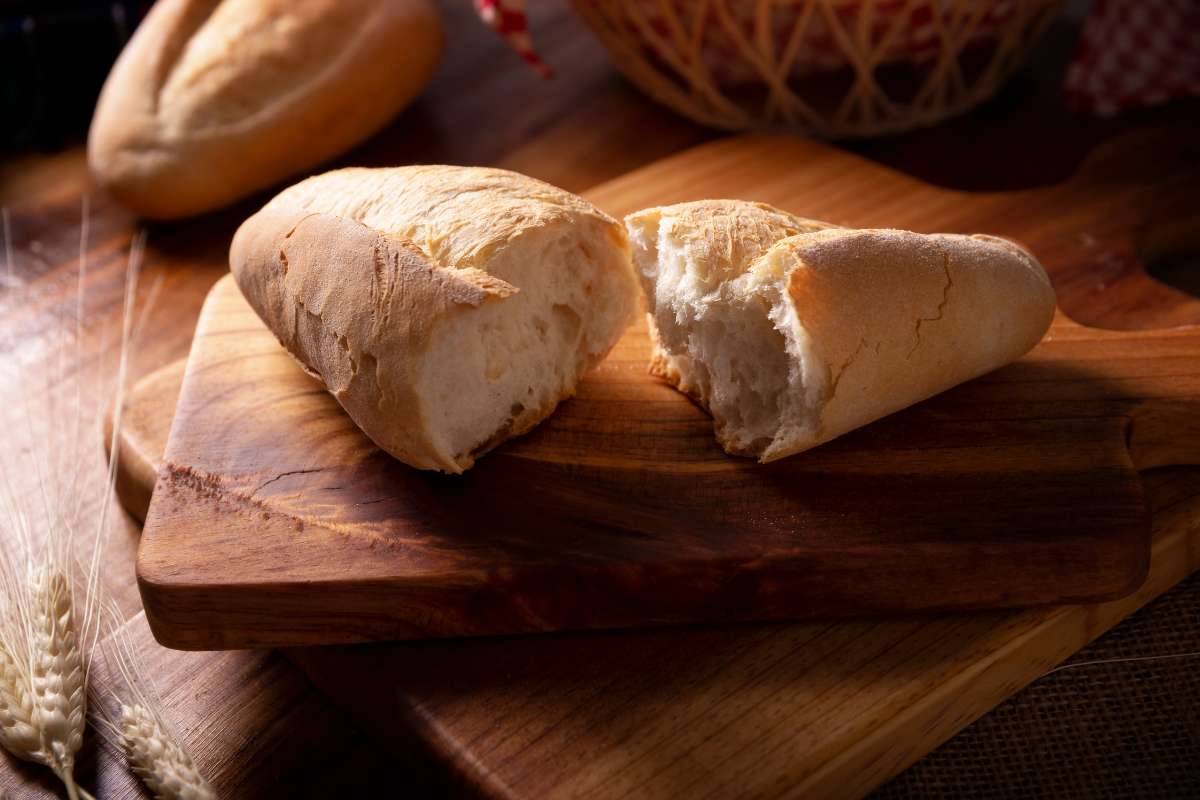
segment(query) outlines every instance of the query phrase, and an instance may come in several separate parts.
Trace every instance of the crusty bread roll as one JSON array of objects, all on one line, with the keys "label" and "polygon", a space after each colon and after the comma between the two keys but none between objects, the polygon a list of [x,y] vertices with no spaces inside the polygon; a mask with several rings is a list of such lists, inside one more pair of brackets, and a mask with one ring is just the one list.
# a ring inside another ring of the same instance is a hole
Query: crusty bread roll
[{"label": "crusty bread roll", "polygon": [[639,294],[623,226],[581,198],[525,176],[498,169],[414,165],[390,169],[345,169],[310,178],[282,192],[240,227],[231,246],[231,267],[243,294],[289,352],[324,383],[362,430],[386,451],[413,467],[458,473],[470,467],[481,453],[533,427],[573,392],[581,375],[601,360],[630,323]]},{"label": "crusty bread roll", "polygon": [[374,133],[414,98],[430,78],[442,48],[441,22],[431,0],[158,0],[115,63],[101,94],[89,133],[88,158],[96,182],[137,213],[148,218],[178,218],[216,209],[341,153]]},{"label": "crusty bread roll", "polygon": [[849,229],[795,217],[765,205],[736,201],[703,201],[640,211],[626,218],[636,269],[642,281],[657,342],[652,370],[697,400],[714,416],[717,438],[728,452],[770,461],[803,451],[1018,358],[1040,341],[1055,313],[1055,296],[1047,275],[1032,255],[1015,244],[997,237]]}]

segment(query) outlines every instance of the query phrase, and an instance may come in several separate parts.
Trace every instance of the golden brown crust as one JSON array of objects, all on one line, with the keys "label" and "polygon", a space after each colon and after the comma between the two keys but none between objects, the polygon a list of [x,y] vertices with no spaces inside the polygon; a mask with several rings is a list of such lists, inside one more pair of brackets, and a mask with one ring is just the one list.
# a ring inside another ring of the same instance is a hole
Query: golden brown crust
[{"label": "golden brown crust", "polygon": [[[231,246],[231,265],[242,292],[291,355],[312,374],[319,378],[361,427],[382,448],[421,468],[459,471],[459,465],[440,454],[428,435],[414,386],[423,342],[427,343],[434,319],[460,305],[473,306],[511,293],[512,288],[476,270],[458,272],[433,268],[411,242],[384,234],[355,221],[327,214],[264,209],[240,228]],[[405,426],[379,424],[388,418],[406,420]]]},{"label": "golden brown crust", "polygon": [[89,164],[98,183],[140,215],[155,218],[183,217],[217,208],[336,155],[369,136],[412,100],[429,79],[441,50],[441,24],[430,0],[221,0],[160,0],[146,17],[114,66],[100,97],[89,137]]},{"label": "golden brown crust", "polygon": [[789,442],[775,442],[762,456],[769,461],[806,449],[1018,359],[1039,342],[1051,323],[1055,307],[1054,292],[1044,271],[1028,252],[1008,241],[982,235],[922,234],[893,230],[842,230],[820,232],[782,240],[763,261],[780,263],[788,272],[787,293],[808,338],[809,356],[821,363],[826,371],[817,427],[808,435]]},{"label": "golden brown crust", "polygon": [[440,165],[417,165],[387,169],[349,168],[331,171],[299,182],[278,195],[265,207],[320,211],[359,221],[371,228],[411,240],[434,266],[459,269],[483,263],[499,249],[526,231],[564,225],[610,237],[614,246],[627,247],[623,228],[613,219],[578,196],[541,181],[507,170],[482,167],[451,167]]}]

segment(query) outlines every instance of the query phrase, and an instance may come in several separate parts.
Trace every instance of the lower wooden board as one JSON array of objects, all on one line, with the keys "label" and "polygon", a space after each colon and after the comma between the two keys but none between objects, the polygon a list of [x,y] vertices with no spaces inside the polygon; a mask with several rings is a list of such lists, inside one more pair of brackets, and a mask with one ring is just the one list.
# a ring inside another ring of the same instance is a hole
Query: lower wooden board
[{"label": "lower wooden board", "polygon": [[[491,798],[693,798],[707,800],[763,798],[852,798],[865,796],[980,716],[1200,567],[1200,470],[1177,469],[1146,477],[1147,492],[1154,506],[1154,544],[1149,578],[1135,594],[1115,602],[1025,610],[826,623],[758,624],[285,650],[316,684],[368,729],[384,735],[399,722],[420,732],[455,769]],[[377,698],[353,689],[364,684],[389,687]]]},{"label": "lower wooden board", "polygon": [[[1106,333],[1059,318],[1046,341],[1021,361],[805,454],[764,466],[722,454],[703,412],[645,372],[648,349],[644,328],[632,328],[607,361],[584,380],[577,395],[535,431],[498,449],[461,479],[413,471],[376,450],[317,384],[299,372],[227,280],[215,287],[201,318],[139,557],[139,579],[149,620],[160,642],[180,648],[231,648],[776,618],[823,617],[1022,605],[1110,598],[1131,592],[1145,577],[1149,546],[1144,502],[1128,445],[1151,431],[1171,439],[1177,453],[1198,443],[1172,424],[1200,409],[1200,329]],[[1152,171],[1111,174],[1104,156],[1078,181],[1036,193],[963,195],[928,186],[831,148],[793,137],[744,136],[717,142],[644,168],[590,193],[612,213],[706,195],[765,200],[804,215],[855,225],[1004,233],[1029,244],[1054,275],[1068,268],[1082,232],[1120,228],[1160,177]]]}]

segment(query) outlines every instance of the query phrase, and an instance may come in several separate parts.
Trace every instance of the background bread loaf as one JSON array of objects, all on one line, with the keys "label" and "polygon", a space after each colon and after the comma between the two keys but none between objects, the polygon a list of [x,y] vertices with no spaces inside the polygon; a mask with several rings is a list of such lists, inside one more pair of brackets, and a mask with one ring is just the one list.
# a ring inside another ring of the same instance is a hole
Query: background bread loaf
[{"label": "background bread loaf", "polygon": [[1010,362],[1035,346],[1050,325],[1055,307],[1054,293],[1045,272],[1028,251],[997,237],[848,229],[794,217],[765,205],[733,201],[704,201],[642,211],[626,217],[638,269],[649,302],[657,349],[652,369],[703,404],[714,417],[717,436],[727,451],[769,461],[807,449]]},{"label": "background bread loaf", "polygon": [[480,454],[536,425],[573,391],[581,375],[601,360],[630,322],[638,297],[623,226],[580,198],[531,178],[497,169],[418,165],[391,169],[347,169],[316,176],[284,191],[243,224],[234,238],[230,259],[235,278],[248,300],[292,355],[323,382],[356,422],[381,448],[414,467],[457,473],[471,466]]},{"label": "background bread loaf", "polygon": [[335,156],[377,131],[416,96],[430,78],[442,48],[442,29],[435,7],[427,0],[160,0],[146,17],[112,69],[100,97],[89,136],[88,161],[96,182],[140,215],[152,218],[178,218],[216,209]]}]

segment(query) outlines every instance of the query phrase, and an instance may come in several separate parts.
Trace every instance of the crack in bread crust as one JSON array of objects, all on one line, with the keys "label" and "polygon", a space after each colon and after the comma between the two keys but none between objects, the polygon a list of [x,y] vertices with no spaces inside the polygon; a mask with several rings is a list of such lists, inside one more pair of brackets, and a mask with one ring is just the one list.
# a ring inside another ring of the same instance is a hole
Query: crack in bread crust
[{"label": "crack in bread crust", "polygon": [[941,299],[935,311],[935,315],[931,317],[918,317],[914,327],[914,344],[904,358],[909,359],[920,345],[921,341],[920,333],[922,324],[926,322],[934,322],[942,320],[945,314],[946,307],[949,301],[949,295],[954,283],[950,269],[950,252],[943,252],[943,268],[946,280]]}]

